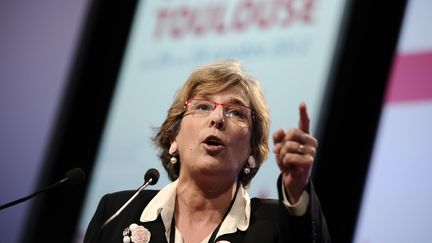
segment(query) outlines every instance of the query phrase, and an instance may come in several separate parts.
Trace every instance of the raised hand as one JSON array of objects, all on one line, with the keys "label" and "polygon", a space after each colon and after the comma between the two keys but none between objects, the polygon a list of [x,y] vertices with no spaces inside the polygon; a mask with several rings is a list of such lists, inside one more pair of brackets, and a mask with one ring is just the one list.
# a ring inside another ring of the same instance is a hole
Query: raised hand
[{"label": "raised hand", "polygon": [[316,138],[310,134],[310,122],[305,103],[301,103],[299,106],[300,119],[299,120],[298,128],[292,128],[285,132],[283,128],[278,130],[273,134],[274,150],[277,163],[282,173],[282,180],[290,203],[294,204],[299,200],[309,180],[312,167],[315,156],[318,143]]}]

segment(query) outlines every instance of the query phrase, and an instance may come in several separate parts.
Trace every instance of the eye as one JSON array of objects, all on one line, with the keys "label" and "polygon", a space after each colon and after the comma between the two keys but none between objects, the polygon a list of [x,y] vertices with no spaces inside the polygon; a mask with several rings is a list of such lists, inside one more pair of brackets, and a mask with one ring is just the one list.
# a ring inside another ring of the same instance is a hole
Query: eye
[{"label": "eye", "polygon": [[194,110],[199,111],[211,111],[213,110],[212,105],[211,103],[207,102],[197,102],[193,104]]},{"label": "eye", "polygon": [[242,119],[242,120],[246,119],[247,115],[247,111],[244,110],[247,109],[237,105],[231,105],[229,106],[228,106],[225,112],[228,117],[233,118]]}]

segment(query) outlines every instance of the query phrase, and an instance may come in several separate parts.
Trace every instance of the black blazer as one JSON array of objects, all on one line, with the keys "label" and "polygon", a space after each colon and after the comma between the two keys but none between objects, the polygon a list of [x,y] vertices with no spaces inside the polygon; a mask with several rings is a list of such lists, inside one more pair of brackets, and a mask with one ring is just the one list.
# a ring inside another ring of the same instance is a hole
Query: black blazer
[{"label": "black blazer", "polygon": [[[219,236],[215,241],[225,240],[233,243],[248,242],[253,243],[274,242],[283,243],[288,242],[301,243],[311,242],[316,243],[321,242],[326,243],[331,241],[328,232],[326,222],[321,210],[319,201],[313,189],[312,183],[310,183],[307,189],[310,195],[310,202],[306,213],[302,216],[291,216],[281,200],[252,198],[251,201],[251,216],[249,226],[246,231],[241,231],[237,230],[235,233]],[[100,230],[102,224],[110,217],[132,196],[135,191],[121,191],[103,196],[91,221],[87,229],[84,242],[88,243],[99,242],[107,243],[111,242],[116,243],[124,242],[122,234],[123,230],[131,224],[136,223],[145,227],[151,232],[150,242],[167,243],[165,235],[165,229],[160,215],[156,221],[144,223],[139,221],[142,212],[151,199],[159,192],[155,190],[148,190],[142,192],[120,215],[111,222],[102,230]],[[282,198],[281,190],[280,186],[278,186],[279,198]],[[282,185],[279,177],[277,185]]]}]

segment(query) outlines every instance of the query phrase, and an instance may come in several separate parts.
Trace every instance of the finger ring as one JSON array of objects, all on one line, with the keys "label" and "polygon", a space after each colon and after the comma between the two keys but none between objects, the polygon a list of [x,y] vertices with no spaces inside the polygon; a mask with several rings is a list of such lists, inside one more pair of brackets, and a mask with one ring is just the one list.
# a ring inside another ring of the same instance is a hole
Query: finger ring
[{"label": "finger ring", "polygon": [[298,148],[298,152],[299,154],[303,154],[304,150],[304,146],[302,143]]}]

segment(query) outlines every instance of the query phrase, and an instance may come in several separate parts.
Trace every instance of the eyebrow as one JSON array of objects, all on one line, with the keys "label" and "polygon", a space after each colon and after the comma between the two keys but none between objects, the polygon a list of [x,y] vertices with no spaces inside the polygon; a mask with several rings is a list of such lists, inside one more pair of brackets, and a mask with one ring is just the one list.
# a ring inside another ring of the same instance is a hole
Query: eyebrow
[{"label": "eyebrow", "polygon": [[[235,97],[229,97],[227,101],[223,102],[225,105],[226,103],[240,105],[247,107],[249,107],[245,102],[243,98]],[[196,97],[199,97],[208,99],[213,100],[215,96],[214,95],[204,94],[197,94]]]}]

